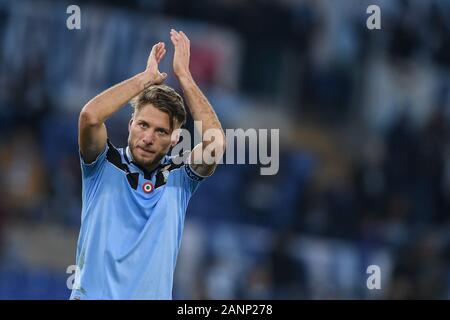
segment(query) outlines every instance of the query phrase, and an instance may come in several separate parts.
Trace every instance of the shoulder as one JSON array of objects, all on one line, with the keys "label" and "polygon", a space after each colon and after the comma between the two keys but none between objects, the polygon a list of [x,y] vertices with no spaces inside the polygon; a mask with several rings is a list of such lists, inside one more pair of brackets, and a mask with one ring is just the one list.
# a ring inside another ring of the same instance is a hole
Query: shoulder
[{"label": "shoulder", "polygon": [[204,178],[195,173],[190,166],[188,161],[190,153],[188,150],[184,153],[179,155],[173,156],[167,156],[163,159],[161,168],[159,170],[156,176],[156,187],[167,183],[168,185],[180,187],[188,190],[192,192],[196,189],[197,186]]}]

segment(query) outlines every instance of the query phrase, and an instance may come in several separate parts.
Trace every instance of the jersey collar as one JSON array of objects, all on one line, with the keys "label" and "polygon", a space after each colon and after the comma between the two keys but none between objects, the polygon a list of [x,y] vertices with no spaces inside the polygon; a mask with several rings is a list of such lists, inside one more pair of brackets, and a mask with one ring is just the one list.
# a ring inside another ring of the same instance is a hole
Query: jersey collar
[{"label": "jersey collar", "polygon": [[134,161],[134,159],[130,150],[129,146],[127,146],[125,150],[125,152],[124,157],[128,164],[131,164],[141,171],[144,176],[145,179],[150,180],[152,176],[156,171],[162,167],[167,164],[168,155],[167,157],[167,155],[162,158],[159,166],[157,166],[154,170],[150,171],[144,168]]}]

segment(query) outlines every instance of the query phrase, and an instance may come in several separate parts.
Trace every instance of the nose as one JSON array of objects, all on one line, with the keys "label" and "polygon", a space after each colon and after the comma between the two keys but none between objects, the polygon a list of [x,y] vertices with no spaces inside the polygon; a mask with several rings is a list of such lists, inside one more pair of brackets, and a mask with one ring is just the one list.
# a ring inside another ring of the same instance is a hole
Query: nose
[{"label": "nose", "polygon": [[153,130],[146,130],[148,131],[144,134],[143,139],[144,144],[149,145],[153,145],[155,136],[155,134]]}]

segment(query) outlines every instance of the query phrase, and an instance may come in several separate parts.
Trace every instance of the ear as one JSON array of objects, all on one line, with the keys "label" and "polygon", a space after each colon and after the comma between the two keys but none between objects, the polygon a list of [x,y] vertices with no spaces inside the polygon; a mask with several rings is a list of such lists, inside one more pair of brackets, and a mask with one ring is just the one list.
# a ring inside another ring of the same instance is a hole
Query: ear
[{"label": "ear", "polygon": [[134,118],[134,112],[131,116],[128,127],[128,131],[130,132],[132,123]]},{"label": "ear", "polygon": [[178,129],[174,129],[171,136],[171,144],[170,144],[172,148],[179,142],[181,132],[181,128],[176,128]]}]

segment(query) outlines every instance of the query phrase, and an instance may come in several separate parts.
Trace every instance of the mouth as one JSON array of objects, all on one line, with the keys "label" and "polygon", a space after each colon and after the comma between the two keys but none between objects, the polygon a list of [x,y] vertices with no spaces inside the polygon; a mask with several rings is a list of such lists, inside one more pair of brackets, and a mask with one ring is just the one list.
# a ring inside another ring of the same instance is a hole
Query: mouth
[{"label": "mouth", "polygon": [[136,147],[142,151],[140,152],[144,152],[143,153],[152,155],[156,153],[157,152],[147,149],[143,148],[139,146]]}]

